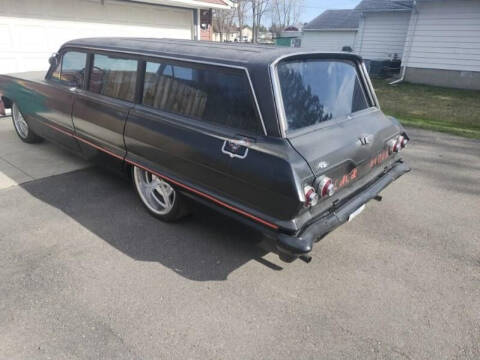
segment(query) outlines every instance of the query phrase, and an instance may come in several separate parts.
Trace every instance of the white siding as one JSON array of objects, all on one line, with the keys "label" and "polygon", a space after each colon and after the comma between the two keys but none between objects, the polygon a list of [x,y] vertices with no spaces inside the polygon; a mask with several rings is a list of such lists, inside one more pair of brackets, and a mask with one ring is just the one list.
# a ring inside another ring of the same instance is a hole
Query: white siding
[{"label": "white siding", "polygon": [[[480,71],[480,0],[448,0],[444,1],[418,3],[418,14],[413,16],[410,25],[404,63],[407,67],[468,71]],[[416,21],[415,16],[419,17]]]},{"label": "white siding", "polygon": [[314,49],[318,51],[332,52],[336,52],[341,51],[344,46],[349,46],[353,48],[355,39],[356,31],[304,31],[303,36],[302,43],[302,47],[306,47]]},{"label": "white siding", "polygon": [[193,10],[107,0],[103,4],[98,0],[0,0],[0,73],[4,73],[39,70],[46,70],[48,66],[48,58],[54,52],[66,41],[83,37],[116,36],[164,37],[191,39],[193,35]]},{"label": "white siding", "polygon": [[402,58],[410,17],[410,12],[400,12],[365,13],[360,23],[360,29],[356,46],[354,50],[366,59],[373,60],[384,60],[393,58],[394,54],[397,54],[399,58]]}]

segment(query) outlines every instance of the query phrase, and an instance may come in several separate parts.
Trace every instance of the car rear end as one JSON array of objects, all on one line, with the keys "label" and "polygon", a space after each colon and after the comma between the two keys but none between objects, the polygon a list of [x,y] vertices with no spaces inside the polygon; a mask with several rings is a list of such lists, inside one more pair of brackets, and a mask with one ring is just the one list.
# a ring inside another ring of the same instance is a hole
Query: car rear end
[{"label": "car rear end", "polygon": [[309,53],[284,57],[273,64],[271,69],[280,124],[283,134],[292,147],[305,161],[311,172],[311,177],[302,184],[304,190],[303,207],[295,220],[299,229],[294,233],[280,232],[277,237],[277,246],[281,257],[285,260],[303,257],[311,251],[313,243],[340,225],[350,220],[362,211],[366,203],[372,199],[381,200],[379,193],[392,182],[409,170],[400,157],[410,138],[396,119],[384,115],[381,111],[376,96],[361,58],[350,54],[315,54]]}]

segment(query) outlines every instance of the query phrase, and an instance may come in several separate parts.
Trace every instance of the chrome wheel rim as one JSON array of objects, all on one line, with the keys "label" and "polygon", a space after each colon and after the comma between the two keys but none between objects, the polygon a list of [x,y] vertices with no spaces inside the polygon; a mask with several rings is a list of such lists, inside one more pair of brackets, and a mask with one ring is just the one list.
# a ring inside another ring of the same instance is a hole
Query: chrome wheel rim
[{"label": "chrome wheel rim", "polygon": [[141,198],[145,205],[154,213],[160,215],[168,214],[173,208],[176,198],[175,190],[165,181],[157,176],[137,167],[134,167],[134,179],[136,187]]},{"label": "chrome wheel rim", "polygon": [[28,125],[20,111],[17,105],[14,103],[13,105],[12,114],[14,125],[20,137],[24,139],[28,137],[29,129]]}]

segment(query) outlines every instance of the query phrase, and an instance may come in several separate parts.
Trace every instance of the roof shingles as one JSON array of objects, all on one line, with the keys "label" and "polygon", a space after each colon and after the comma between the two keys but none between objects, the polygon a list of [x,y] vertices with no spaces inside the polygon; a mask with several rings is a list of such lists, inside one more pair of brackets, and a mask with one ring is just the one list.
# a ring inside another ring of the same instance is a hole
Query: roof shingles
[{"label": "roof shingles", "polygon": [[345,9],[343,10],[327,10],[320,15],[309,23],[305,25],[304,30],[313,30],[348,29],[357,29],[359,25],[360,15],[361,17],[361,12],[355,10]]},{"label": "roof shingles", "polygon": [[365,11],[396,11],[400,10],[407,11],[412,9],[413,5],[413,0],[362,0],[357,6],[354,10]]}]

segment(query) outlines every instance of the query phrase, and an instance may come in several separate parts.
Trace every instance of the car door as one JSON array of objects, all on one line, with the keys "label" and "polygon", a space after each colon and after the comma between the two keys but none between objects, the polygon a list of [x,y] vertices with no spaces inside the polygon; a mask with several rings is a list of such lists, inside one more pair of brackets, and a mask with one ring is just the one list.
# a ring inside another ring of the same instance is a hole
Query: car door
[{"label": "car door", "polygon": [[[256,107],[251,87],[244,69],[195,64],[183,62],[156,61],[152,60],[145,64],[142,100],[129,114],[125,134],[125,140],[128,151],[126,161],[150,169],[188,186],[191,191],[205,191],[217,198],[237,207],[261,210],[269,209],[270,213],[283,214],[293,198],[288,177],[290,167],[281,141],[274,141],[266,136],[259,111]],[[284,206],[278,207],[279,201]]]},{"label": "car door", "polygon": [[63,146],[75,151],[80,151],[78,143],[73,135],[75,131],[72,119],[72,112],[75,94],[75,89],[83,89],[85,81],[85,72],[88,53],[73,49],[67,50],[57,57],[59,60],[58,65],[54,67],[45,80],[45,86],[39,83],[37,89],[33,89],[37,94],[43,98],[43,103],[42,110],[36,112],[37,117],[42,120],[42,124],[34,128],[38,133]]},{"label": "car door", "polygon": [[89,65],[89,74],[88,85],[86,89],[77,89],[73,109],[73,121],[76,133],[81,142],[82,150],[87,158],[102,160],[104,156],[110,156],[123,161],[126,151],[123,137],[126,120],[129,112],[134,105],[136,90],[137,68],[138,60],[105,53],[90,54]]},{"label": "car door", "polygon": [[126,161],[141,165],[175,179],[179,179],[187,185],[197,187],[225,195],[230,184],[229,173],[230,158],[221,152],[222,147],[226,139],[234,136],[234,131],[224,126],[220,126],[206,119],[213,119],[208,113],[208,107],[214,105],[202,79],[209,76],[209,70],[197,65],[185,64],[180,65],[161,61],[148,61],[144,67],[144,83],[141,102],[130,111],[125,131],[125,141],[128,152]]}]

